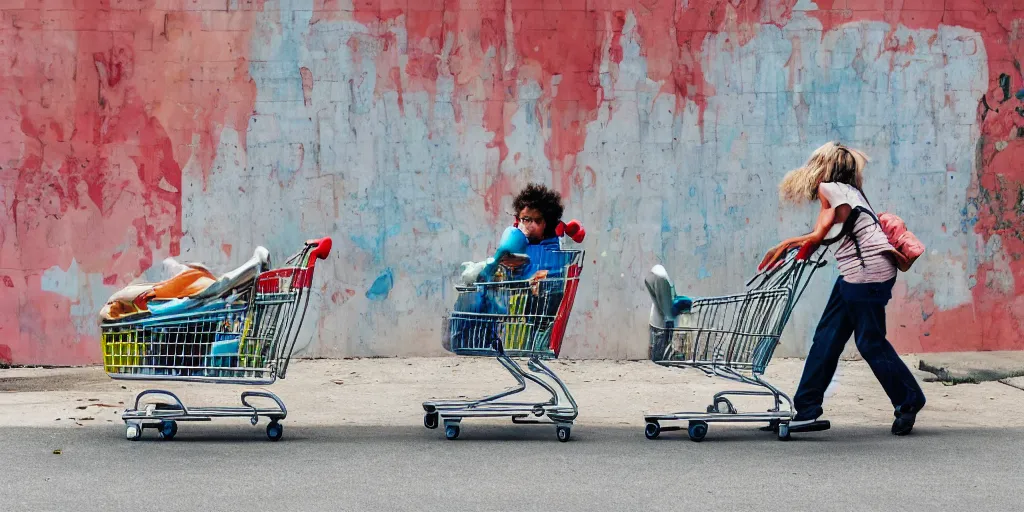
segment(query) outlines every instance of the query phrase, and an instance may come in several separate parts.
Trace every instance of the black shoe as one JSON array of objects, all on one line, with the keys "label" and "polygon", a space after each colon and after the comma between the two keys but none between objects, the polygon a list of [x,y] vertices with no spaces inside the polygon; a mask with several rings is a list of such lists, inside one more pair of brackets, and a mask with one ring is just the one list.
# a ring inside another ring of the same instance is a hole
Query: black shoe
[{"label": "black shoe", "polygon": [[802,420],[798,421],[794,420],[789,422],[789,432],[793,433],[812,432],[824,431],[830,429],[830,422],[827,420],[820,420],[816,418],[809,420]]},{"label": "black shoe", "polygon": [[895,420],[892,425],[891,431],[893,435],[902,436],[910,434],[914,426],[916,419],[916,414],[923,408],[919,407],[908,407],[907,410],[902,410],[902,406],[898,406],[894,411]]}]

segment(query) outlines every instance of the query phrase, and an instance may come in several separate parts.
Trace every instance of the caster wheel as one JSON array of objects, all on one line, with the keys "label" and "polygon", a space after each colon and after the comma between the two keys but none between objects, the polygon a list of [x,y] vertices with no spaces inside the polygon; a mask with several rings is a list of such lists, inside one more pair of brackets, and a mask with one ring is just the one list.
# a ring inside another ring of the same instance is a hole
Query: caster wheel
[{"label": "caster wheel", "polygon": [[139,425],[128,424],[126,428],[126,438],[131,441],[135,441],[139,440],[142,436],[142,427]]},{"label": "caster wheel", "polygon": [[425,414],[424,419],[424,426],[428,429],[436,429],[439,424],[439,416],[437,412]]},{"label": "caster wheel", "polygon": [[275,420],[270,422],[267,427],[267,435],[269,440],[274,441],[278,441],[282,438],[283,434],[283,426]]},{"label": "caster wheel", "polygon": [[170,440],[174,438],[178,430],[176,421],[170,420],[166,420],[161,423],[160,432],[161,437],[166,440]]},{"label": "caster wheel", "polygon": [[778,424],[778,439],[781,441],[790,441],[791,437],[789,430],[789,424]]},{"label": "caster wheel", "polygon": [[571,431],[569,427],[560,426],[556,428],[556,433],[557,437],[560,442],[566,442],[570,440]]},{"label": "caster wheel", "polygon": [[645,434],[646,438],[652,440],[657,438],[660,434],[661,430],[659,422],[650,422],[646,424],[645,430]]},{"label": "caster wheel", "polygon": [[779,427],[781,423],[779,420],[771,420],[767,426],[759,428],[761,431],[779,433]]},{"label": "caster wheel", "polygon": [[708,424],[704,421],[696,420],[698,421],[690,421],[688,428],[688,434],[690,439],[695,442],[701,442],[705,437],[708,430]]},{"label": "caster wheel", "polygon": [[454,440],[458,438],[460,433],[460,427],[456,425],[448,425],[445,429],[445,435],[448,440]]}]

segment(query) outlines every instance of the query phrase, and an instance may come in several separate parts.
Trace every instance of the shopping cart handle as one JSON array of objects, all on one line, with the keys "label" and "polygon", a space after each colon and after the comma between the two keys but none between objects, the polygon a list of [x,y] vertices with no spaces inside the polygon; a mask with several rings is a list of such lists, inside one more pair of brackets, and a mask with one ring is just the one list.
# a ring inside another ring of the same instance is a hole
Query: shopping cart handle
[{"label": "shopping cart handle", "polygon": [[307,246],[316,246],[310,253],[310,262],[315,258],[325,260],[330,254],[332,247],[332,240],[329,236],[324,238],[313,240],[308,240],[306,243]]},{"label": "shopping cart handle", "polygon": [[800,249],[795,258],[798,261],[807,261],[810,257],[818,248],[817,244],[809,243],[809,242],[802,245]]},{"label": "shopping cart handle", "polygon": [[[771,263],[764,266],[759,265],[755,274],[747,281],[746,286],[748,287],[752,284],[759,278],[776,270],[789,262],[789,256],[798,249],[791,247],[784,252],[782,256]],[[804,253],[804,248],[802,247],[794,259],[797,261],[802,261],[807,259],[807,257]]]}]

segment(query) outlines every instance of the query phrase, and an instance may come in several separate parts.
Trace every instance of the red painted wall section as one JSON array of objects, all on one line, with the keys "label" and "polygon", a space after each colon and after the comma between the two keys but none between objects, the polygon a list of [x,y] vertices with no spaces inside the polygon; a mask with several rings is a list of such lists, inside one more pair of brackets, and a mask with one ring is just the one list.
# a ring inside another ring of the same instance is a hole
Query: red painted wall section
[{"label": "red painted wall section", "polygon": [[99,347],[95,335],[78,331],[69,313],[77,299],[41,289],[41,275],[49,268],[69,269],[74,261],[82,273],[101,275],[104,286],[124,286],[162,258],[179,254],[182,234],[182,167],[192,158],[209,172],[220,130],[228,124],[244,135],[256,90],[248,75],[249,29],[255,12],[156,11],[156,1],[67,0],[25,3],[24,9],[3,9],[0,22],[0,186],[0,356],[19,362],[63,364],[99,360]]}]

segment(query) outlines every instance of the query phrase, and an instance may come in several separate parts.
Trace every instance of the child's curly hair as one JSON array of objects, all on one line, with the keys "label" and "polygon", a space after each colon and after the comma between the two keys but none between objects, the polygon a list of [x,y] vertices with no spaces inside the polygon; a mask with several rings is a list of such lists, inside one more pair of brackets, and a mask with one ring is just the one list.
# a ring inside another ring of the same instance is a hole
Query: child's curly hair
[{"label": "child's curly hair", "polygon": [[541,184],[530,183],[518,193],[513,202],[516,217],[525,208],[537,209],[545,219],[545,239],[556,235],[555,230],[562,217],[564,210],[560,194]]}]

